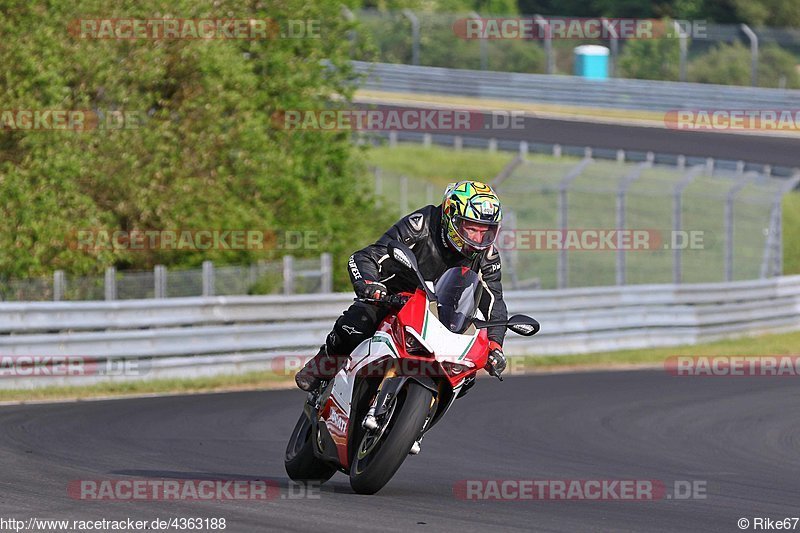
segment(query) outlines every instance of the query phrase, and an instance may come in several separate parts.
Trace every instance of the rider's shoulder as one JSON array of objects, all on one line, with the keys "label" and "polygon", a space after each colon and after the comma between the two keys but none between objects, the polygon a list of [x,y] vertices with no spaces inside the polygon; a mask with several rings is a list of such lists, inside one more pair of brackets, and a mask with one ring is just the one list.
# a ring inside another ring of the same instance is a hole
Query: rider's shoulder
[{"label": "rider's shoulder", "polygon": [[429,205],[422,208],[418,209],[407,215],[401,220],[401,225],[404,231],[410,236],[417,238],[422,237],[428,234],[431,222],[438,208],[437,206]]}]

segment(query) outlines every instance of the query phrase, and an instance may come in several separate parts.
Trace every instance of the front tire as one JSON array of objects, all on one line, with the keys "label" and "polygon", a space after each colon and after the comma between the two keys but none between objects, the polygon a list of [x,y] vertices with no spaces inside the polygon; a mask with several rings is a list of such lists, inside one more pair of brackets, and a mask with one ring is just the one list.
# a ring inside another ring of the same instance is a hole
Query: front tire
[{"label": "front tire", "polygon": [[406,458],[413,444],[419,437],[426,419],[429,413],[433,397],[430,391],[414,381],[409,380],[406,385],[394,400],[396,404],[388,422],[388,425],[377,443],[372,443],[367,453],[362,453],[367,449],[371,432],[364,434],[353,457],[350,472],[350,483],[355,492],[361,494],[373,494],[379,491],[392,477]]},{"label": "front tire", "polygon": [[324,482],[330,479],[336,471],[336,467],[317,458],[314,454],[312,436],[312,426],[306,414],[302,413],[293,431],[288,443],[285,456],[285,468],[288,475],[293,481],[315,481]]}]

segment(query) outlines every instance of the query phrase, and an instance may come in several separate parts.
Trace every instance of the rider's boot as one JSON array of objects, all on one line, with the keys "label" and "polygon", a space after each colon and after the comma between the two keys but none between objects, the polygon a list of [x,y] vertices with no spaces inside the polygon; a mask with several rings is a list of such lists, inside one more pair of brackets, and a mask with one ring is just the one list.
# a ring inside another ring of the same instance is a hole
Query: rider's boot
[{"label": "rider's boot", "polygon": [[329,355],[329,350],[327,344],[321,346],[318,352],[313,358],[309,360],[301,370],[297,372],[295,379],[297,386],[304,391],[309,392],[319,388],[323,380],[328,380],[335,376],[339,369],[342,362],[337,357]]}]

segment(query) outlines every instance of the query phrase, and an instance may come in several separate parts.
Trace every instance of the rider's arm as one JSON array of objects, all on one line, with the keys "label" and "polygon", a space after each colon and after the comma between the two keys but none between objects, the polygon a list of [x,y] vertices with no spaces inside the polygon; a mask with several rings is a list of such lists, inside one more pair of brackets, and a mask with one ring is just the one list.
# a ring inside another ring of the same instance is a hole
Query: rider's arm
[{"label": "rider's arm", "polygon": [[[479,306],[484,316],[489,320],[497,320],[505,322],[507,318],[507,308],[503,298],[501,279],[501,263],[499,254],[493,246],[484,255],[480,263],[482,280],[485,289]],[[489,327],[487,332],[489,340],[497,343],[498,347],[502,347],[506,331],[506,326]]]},{"label": "rider's arm", "polygon": [[397,240],[409,246],[426,237],[428,233],[428,226],[429,214],[426,207],[412,213],[402,218],[385,232],[383,236],[374,243],[354,253],[350,258],[348,264],[348,269],[352,283],[362,280],[373,281],[380,281],[380,262],[388,258],[387,246],[390,241]]}]

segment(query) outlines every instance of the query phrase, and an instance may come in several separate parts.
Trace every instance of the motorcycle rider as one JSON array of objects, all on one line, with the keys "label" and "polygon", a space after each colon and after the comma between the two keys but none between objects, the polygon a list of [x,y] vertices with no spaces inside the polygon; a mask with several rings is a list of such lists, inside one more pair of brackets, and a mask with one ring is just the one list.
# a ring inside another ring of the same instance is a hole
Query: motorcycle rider
[{"label": "motorcycle rider", "polygon": [[[490,186],[478,181],[465,180],[448,185],[440,205],[429,205],[415,211],[399,220],[376,242],[354,253],[348,261],[350,277],[357,297],[381,300],[391,293],[415,291],[419,284],[417,276],[388,258],[387,244],[396,239],[412,249],[424,279],[435,282],[447,269],[457,266],[473,267],[480,274],[484,288],[479,307],[485,319],[507,321],[507,311],[502,292],[500,256],[493,244],[497,237],[502,216],[500,200]],[[372,336],[389,308],[356,301],[340,316],[317,354],[295,376],[298,387],[308,392],[319,387],[323,380],[329,380],[345,365],[351,352],[364,340]],[[492,368],[498,376],[507,367],[502,348],[506,326],[493,326],[487,330],[490,346],[488,369]]]}]

